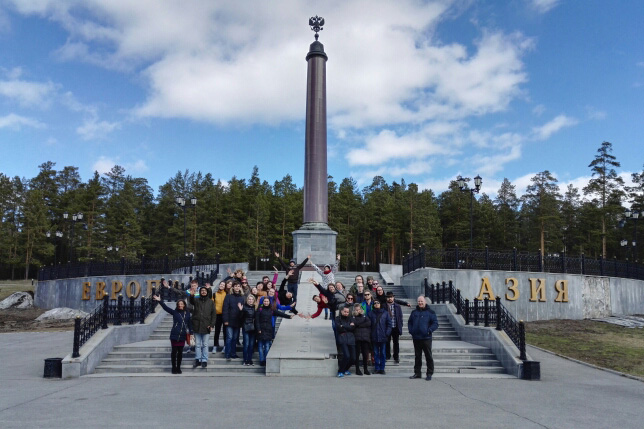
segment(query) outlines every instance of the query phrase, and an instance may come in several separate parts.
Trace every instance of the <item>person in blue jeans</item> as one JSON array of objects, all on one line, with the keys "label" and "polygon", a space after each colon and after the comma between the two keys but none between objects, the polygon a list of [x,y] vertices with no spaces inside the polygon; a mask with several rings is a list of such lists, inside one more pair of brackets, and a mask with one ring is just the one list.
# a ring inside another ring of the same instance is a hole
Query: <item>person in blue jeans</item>
[{"label": "person in blue jeans", "polygon": [[371,325],[371,336],[374,353],[374,370],[375,374],[385,375],[386,351],[386,342],[392,330],[392,322],[388,312],[382,308],[380,302],[376,300],[373,303],[373,310],[368,314],[372,322]]},{"label": "person in blue jeans", "polygon": [[246,301],[241,311],[243,339],[243,360],[242,364],[248,366],[254,366],[252,359],[254,349],[256,329],[255,324],[255,312],[256,314],[255,302],[256,298],[252,293],[246,296]]},{"label": "person in blue jeans", "polygon": [[241,284],[235,280],[231,294],[227,295],[224,301],[222,312],[223,321],[226,328],[225,356],[227,361],[239,358],[236,353],[236,348],[239,337],[239,333],[241,324],[241,311],[242,311],[245,299],[241,291]]},{"label": "person in blue jeans", "polygon": [[193,307],[192,318],[193,330],[196,344],[194,368],[200,365],[203,369],[207,367],[208,357],[208,347],[210,332],[215,325],[216,317],[216,311],[214,303],[209,294],[209,288],[202,286],[199,290],[199,296],[197,297],[191,295],[189,299]]},{"label": "person in blue jeans", "polygon": [[275,317],[291,318],[295,315],[289,315],[277,309],[275,301],[271,301],[268,297],[260,297],[260,305],[255,314],[255,326],[258,343],[259,356],[260,366],[266,366],[266,358],[272,344],[274,337],[274,332],[273,325]]}]

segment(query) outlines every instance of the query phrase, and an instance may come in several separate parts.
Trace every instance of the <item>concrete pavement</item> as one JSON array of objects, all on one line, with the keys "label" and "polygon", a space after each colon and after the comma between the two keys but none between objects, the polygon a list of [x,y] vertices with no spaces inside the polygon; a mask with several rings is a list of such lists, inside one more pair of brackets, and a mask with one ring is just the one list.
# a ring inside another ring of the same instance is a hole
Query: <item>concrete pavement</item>
[{"label": "concrete pavement", "polygon": [[478,379],[441,377],[430,381],[355,375],[343,379],[319,377],[183,377],[179,376],[94,378],[88,377],[65,381],[42,379],[43,359],[50,357],[62,357],[71,350],[72,332],[58,333],[20,333],[0,334],[0,426],[4,428],[63,427],[233,427],[237,428],[276,427],[364,427],[370,425],[410,428],[425,427],[564,428],[640,428],[644,419],[644,383],[570,361],[529,347],[529,353],[541,363],[541,381],[527,381],[515,379]]}]

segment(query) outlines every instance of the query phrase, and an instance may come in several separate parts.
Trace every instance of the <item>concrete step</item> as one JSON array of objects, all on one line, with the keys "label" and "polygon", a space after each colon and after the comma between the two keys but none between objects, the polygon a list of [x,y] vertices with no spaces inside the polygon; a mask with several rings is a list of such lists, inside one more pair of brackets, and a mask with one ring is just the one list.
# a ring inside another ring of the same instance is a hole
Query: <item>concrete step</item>
[{"label": "concrete step", "polygon": [[[265,372],[265,368],[258,365],[256,361],[256,366],[246,366],[238,365],[234,366],[224,365],[212,365],[209,363],[207,368],[198,368],[192,369],[192,362],[182,362],[182,372],[206,373],[215,372],[221,373],[246,374],[255,374],[259,376],[264,376]],[[164,365],[148,366],[112,365],[100,365],[96,367],[95,374],[107,374],[111,373],[115,374],[146,373],[171,373],[171,365],[169,361]]]},{"label": "concrete step", "polygon": [[[113,365],[142,366],[150,365],[153,366],[162,366],[168,364],[170,361],[170,355],[169,353],[162,357],[157,357],[129,358],[125,359],[117,357],[111,357],[109,356],[102,361],[100,365]],[[236,366],[241,366],[242,359],[233,359],[229,362],[223,357],[209,356],[208,365],[231,367]],[[191,365],[195,357],[184,356],[183,360]],[[253,359],[256,363],[259,361],[257,352],[253,355]]]}]

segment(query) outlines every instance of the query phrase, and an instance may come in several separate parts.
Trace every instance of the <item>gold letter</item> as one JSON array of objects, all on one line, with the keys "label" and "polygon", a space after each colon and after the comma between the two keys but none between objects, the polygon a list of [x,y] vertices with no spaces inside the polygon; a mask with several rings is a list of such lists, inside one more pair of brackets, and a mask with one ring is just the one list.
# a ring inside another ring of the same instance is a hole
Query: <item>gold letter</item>
[{"label": "gold letter", "polygon": [[490,300],[494,300],[495,298],[492,288],[489,282],[489,278],[485,277],[483,277],[479,295],[478,295],[477,299],[482,300],[484,299],[484,295],[488,295],[488,296]]},{"label": "gold letter", "polygon": [[506,285],[510,283],[511,283],[511,286],[508,286],[508,290],[512,292],[513,294],[511,297],[507,292],[505,296],[506,300],[510,301],[514,301],[518,299],[520,295],[517,285],[518,282],[516,278],[506,278],[505,283]]},{"label": "gold letter", "polygon": [[151,297],[152,293],[152,287],[155,287],[158,294],[159,292],[159,281],[157,280],[146,280],[147,286],[146,297]]},{"label": "gold letter", "polygon": [[[131,281],[128,285],[126,289],[126,294],[128,298],[133,298],[131,297],[137,298],[139,297],[141,290],[140,284],[136,281]],[[133,284],[135,292],[136,293],[132,292],[132,288]]]},{"label": "gold letter", "polygon": [[118,296],[116,295],[122,291],[122,283],[119,281],[113,281],[112,284],[110,300],[116,300]]},{"label": "gold letter", "polygon": [[568,297],[568,281],[566,280],[559,280],[555,282],[555,289],[558,293],[555,302],[569,302]]},{"label": "gold letter", "polygon": [[[531,285],[531,292],[530,301],[535,302],[537,301],[537,293],[539,296],[538,300],[541,302],[546,302],[545,285],[545,279],[530,278],[529,280]],[[536,286],[537,280],[539,281],[539,287]]]},{"label": "gold letter", "polygon": [[100,282],[96,282],[96,300],[102,300],[105,295],[108,295],[105,291],[106,283],[104,282],[98,281]]},{"label": "gold letter", "polygon": [[90,300],[91,284],[90,282],[83,282],[82,285],[82,300]]}]

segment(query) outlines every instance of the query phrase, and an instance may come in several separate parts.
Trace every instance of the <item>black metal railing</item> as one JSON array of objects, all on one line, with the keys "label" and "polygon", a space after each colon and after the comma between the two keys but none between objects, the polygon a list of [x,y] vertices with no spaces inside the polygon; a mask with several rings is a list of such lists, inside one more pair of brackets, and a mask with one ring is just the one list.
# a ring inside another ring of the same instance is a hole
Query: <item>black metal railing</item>
[{"label": "black metal railing", "polygon": [[433,284],[429,283],[426,277],[423,282],[425,296],[429,297],[431,303],[449,303],[455,305],[458,314],[462,316],[466,325],[471,323],[475,326],[480,326],[481,324],[486,327],[495,326],[497,330],[503,330],[519,349],[521,359],[526,361],[525,329],[523,320],[518,322],[506,308],[502,305],[500,296],[493,300],[486,298],[482,300],[475,298],[471,301],[462,297],[459,290],[454,287],[452,281]]},{"label": "black metal railing", "polygon": [[519,252],[516,248],[510,251],[492,251],[487,248],[471,250],[458,248],[444,249],[426,249],[421,247],[404,257],[402,263],[403,275],[410,273],[418,269],[427,267],[447,269],[467,269],[563,273],[617,277],[644,280],[644,265],[626,261],[620,261],[615,258],[607,260],[602,257],[596,259],[587,257],[583,254],[576,256],[569,256],[563,253],[555,255],[547,255],[543,257],[540,252]]},{"label": "black metal railing", "polygon": [[[38,280],[42,281],[69,278],[99,276],[128,275],[163,274],[195,274],[199,272],[204,276],[206,271],[210,271],[211,277],[213,272],[218,272],[219,260],[219,254],[213,259],[196,259],[192,256],[172,259],[167,256],[162,259],[152,259],[144,257],[138,260],[130,260],[122,258],[118,261],[110,261],[106,259],[102,261],[77,262],[65,264],[61,264],[41,267],[38,273]],[[205,270],[204,267],[210,267]]]},{"label": "black metal railing", "polygon": [[[107,329],[109,323],[118,326],[127,323],[132,325],[138,323],[144,324],[148,315],[154,313],[157,305],[155,300],[142,297],[138,300],[133,297],[125,300],[121,294],[118,299],[110,300],[109,295],[105,295],[101,303],[89,314],[83,318],[77,317],[75,321],[74,332],[72,357],[80,357],[79,350],[95,333],[102,329]],[[168,293],[164,288],[159,292],[164,295]],[[155,295],[155,288],[152,288],[152,295]]]}]

